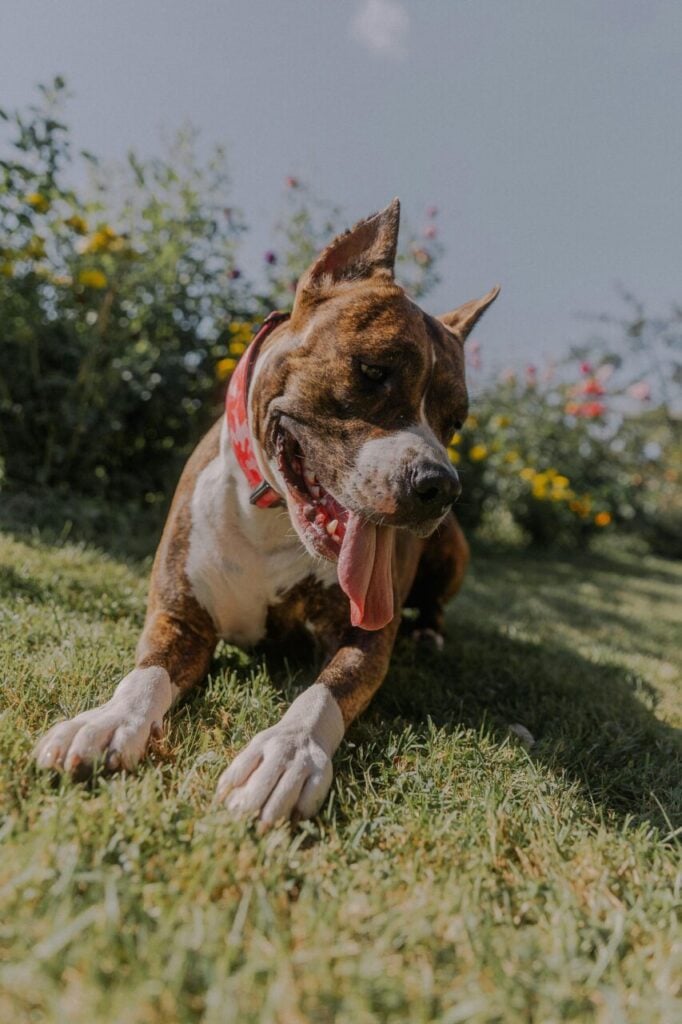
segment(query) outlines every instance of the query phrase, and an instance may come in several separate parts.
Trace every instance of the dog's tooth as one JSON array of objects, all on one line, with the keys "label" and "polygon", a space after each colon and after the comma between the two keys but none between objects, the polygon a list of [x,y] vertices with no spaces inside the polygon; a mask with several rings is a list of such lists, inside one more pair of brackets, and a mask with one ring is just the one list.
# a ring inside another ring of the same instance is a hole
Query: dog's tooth
[{"label": "dog's tooth", "polygon": [[308,484],[310,491],[312,495],[316,499],[320,497],[321,491],[319,487],[313,484]]},{"label": "dog's tooth", "polygon": [[330,536],[334,536],[335,533],[338,526],[338,520],[335,519],[330,521],[326,524],[326,528],[327,532]]},{"label": "dog's tooth", "polygon": [[316,481],[316,475],[305,466],[303,468],[303,474],[306,484],[310,487],[315,485]]}]

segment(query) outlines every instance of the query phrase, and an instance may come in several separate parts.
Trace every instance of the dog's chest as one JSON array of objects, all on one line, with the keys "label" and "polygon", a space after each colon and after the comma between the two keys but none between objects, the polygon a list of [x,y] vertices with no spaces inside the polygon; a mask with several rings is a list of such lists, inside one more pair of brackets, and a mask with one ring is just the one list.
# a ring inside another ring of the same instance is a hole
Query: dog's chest
[{"label": "dog's chest", "polygon": [[301,581],[311,576],[327,587],[336,581],[336,568],[330,563],[315,563],[305,550],[294,531],[286,511],[279,509],[259,509],[249,506],[247,490],[239,473],[235,473],[229,453],[223,448],[219,456],[206,466],[198,478],[191,504],[191,524],[186,571],[194,596],[211,617],[220,637],[247,647],[260,641],[265,635],[268,610],[279,603]]}]

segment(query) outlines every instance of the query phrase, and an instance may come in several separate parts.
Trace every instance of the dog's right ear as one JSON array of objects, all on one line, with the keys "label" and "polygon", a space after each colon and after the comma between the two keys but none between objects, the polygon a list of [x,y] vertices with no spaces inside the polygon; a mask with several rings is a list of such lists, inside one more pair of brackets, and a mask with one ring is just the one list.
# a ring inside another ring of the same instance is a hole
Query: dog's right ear
[{"label": "dog's right ear", "polygon": [[334,239],[302,276],[297,285],[294,308],[307,301],[318,301],[326,296],[335,284],[345,281],[358,280],[379,276],[392,280],[396,255],[400,214],[400,202],[396,197],[384,210],[359,222],[352,228]]}]

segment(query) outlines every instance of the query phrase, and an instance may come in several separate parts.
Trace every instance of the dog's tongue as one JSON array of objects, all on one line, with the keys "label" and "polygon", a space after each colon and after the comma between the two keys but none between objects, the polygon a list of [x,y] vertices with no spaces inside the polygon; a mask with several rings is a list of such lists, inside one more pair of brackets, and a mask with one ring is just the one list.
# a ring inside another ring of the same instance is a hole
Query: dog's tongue
[{"label": "dog's tongue", "polygon": [[338,563],[338,576],[340,585],[350,600],[352,625],[368,630],[378,630],[391,621],[394,609],[392,571],[393,527],[377,526],[361,520],[356,514],[351,512],[348,517]]}]

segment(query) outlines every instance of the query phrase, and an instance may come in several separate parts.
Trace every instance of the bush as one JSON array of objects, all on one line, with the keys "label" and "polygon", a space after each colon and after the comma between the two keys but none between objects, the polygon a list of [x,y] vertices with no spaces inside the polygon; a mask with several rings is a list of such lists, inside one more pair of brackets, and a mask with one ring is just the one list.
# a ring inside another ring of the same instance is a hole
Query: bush
[{"label": "bush", "polygon": [[[86,199],[70,186],[75,161],[67,128],[58,116],[66,87],[58,78],[27,113],[0,114],[14,132],[9,158],[0,162],[0,234],[5,241],[0,249],[0,454],[5,458],[7,477],[17,485],[64,486],[86,494],[146,497],[152,503],[168,492],[187,454],[221,411],[225,384],[259,321],[270,309],[289,305],[296,278],[319,247],[338,227],[338,211],[325,211],[296,179],[287,179],[289,208],[280,229],[283,251],[265,253],[266,282],[259,290],[246,282],[237,262],[238,244],[245,227],[236,208],[225,205],[228,181],[224,157],[219,149],[205,165],[197,160],[192,133],[180,134],[165,157],[142,162],[132,153],[123,169],[101,168],[92,154],[77,154],[91,165],[94,186]],[[432,225],[421,245],[413,239],[401,258],[406,277],[418,292],[433,284],[438,246]]]},{"label": "bush", "polygon": [[502,507],[534,543],[578,545],[597,532],[616,527],[644,533],[657,549],[679,554],[681,530],[678,468],[682,451],[680,424],[660,406],[644,413],[641,407],[648,394],[639,384],[626,386],[615,379],[615,362],[607,356],[598,364],[575,358],[542,379],[533,366],[520,376],[509,371],[475,401],[475,413],[451,442],[450,455],[462,474],[465,493],[457,512],[467,525],[478,526],[483,517]]}]

